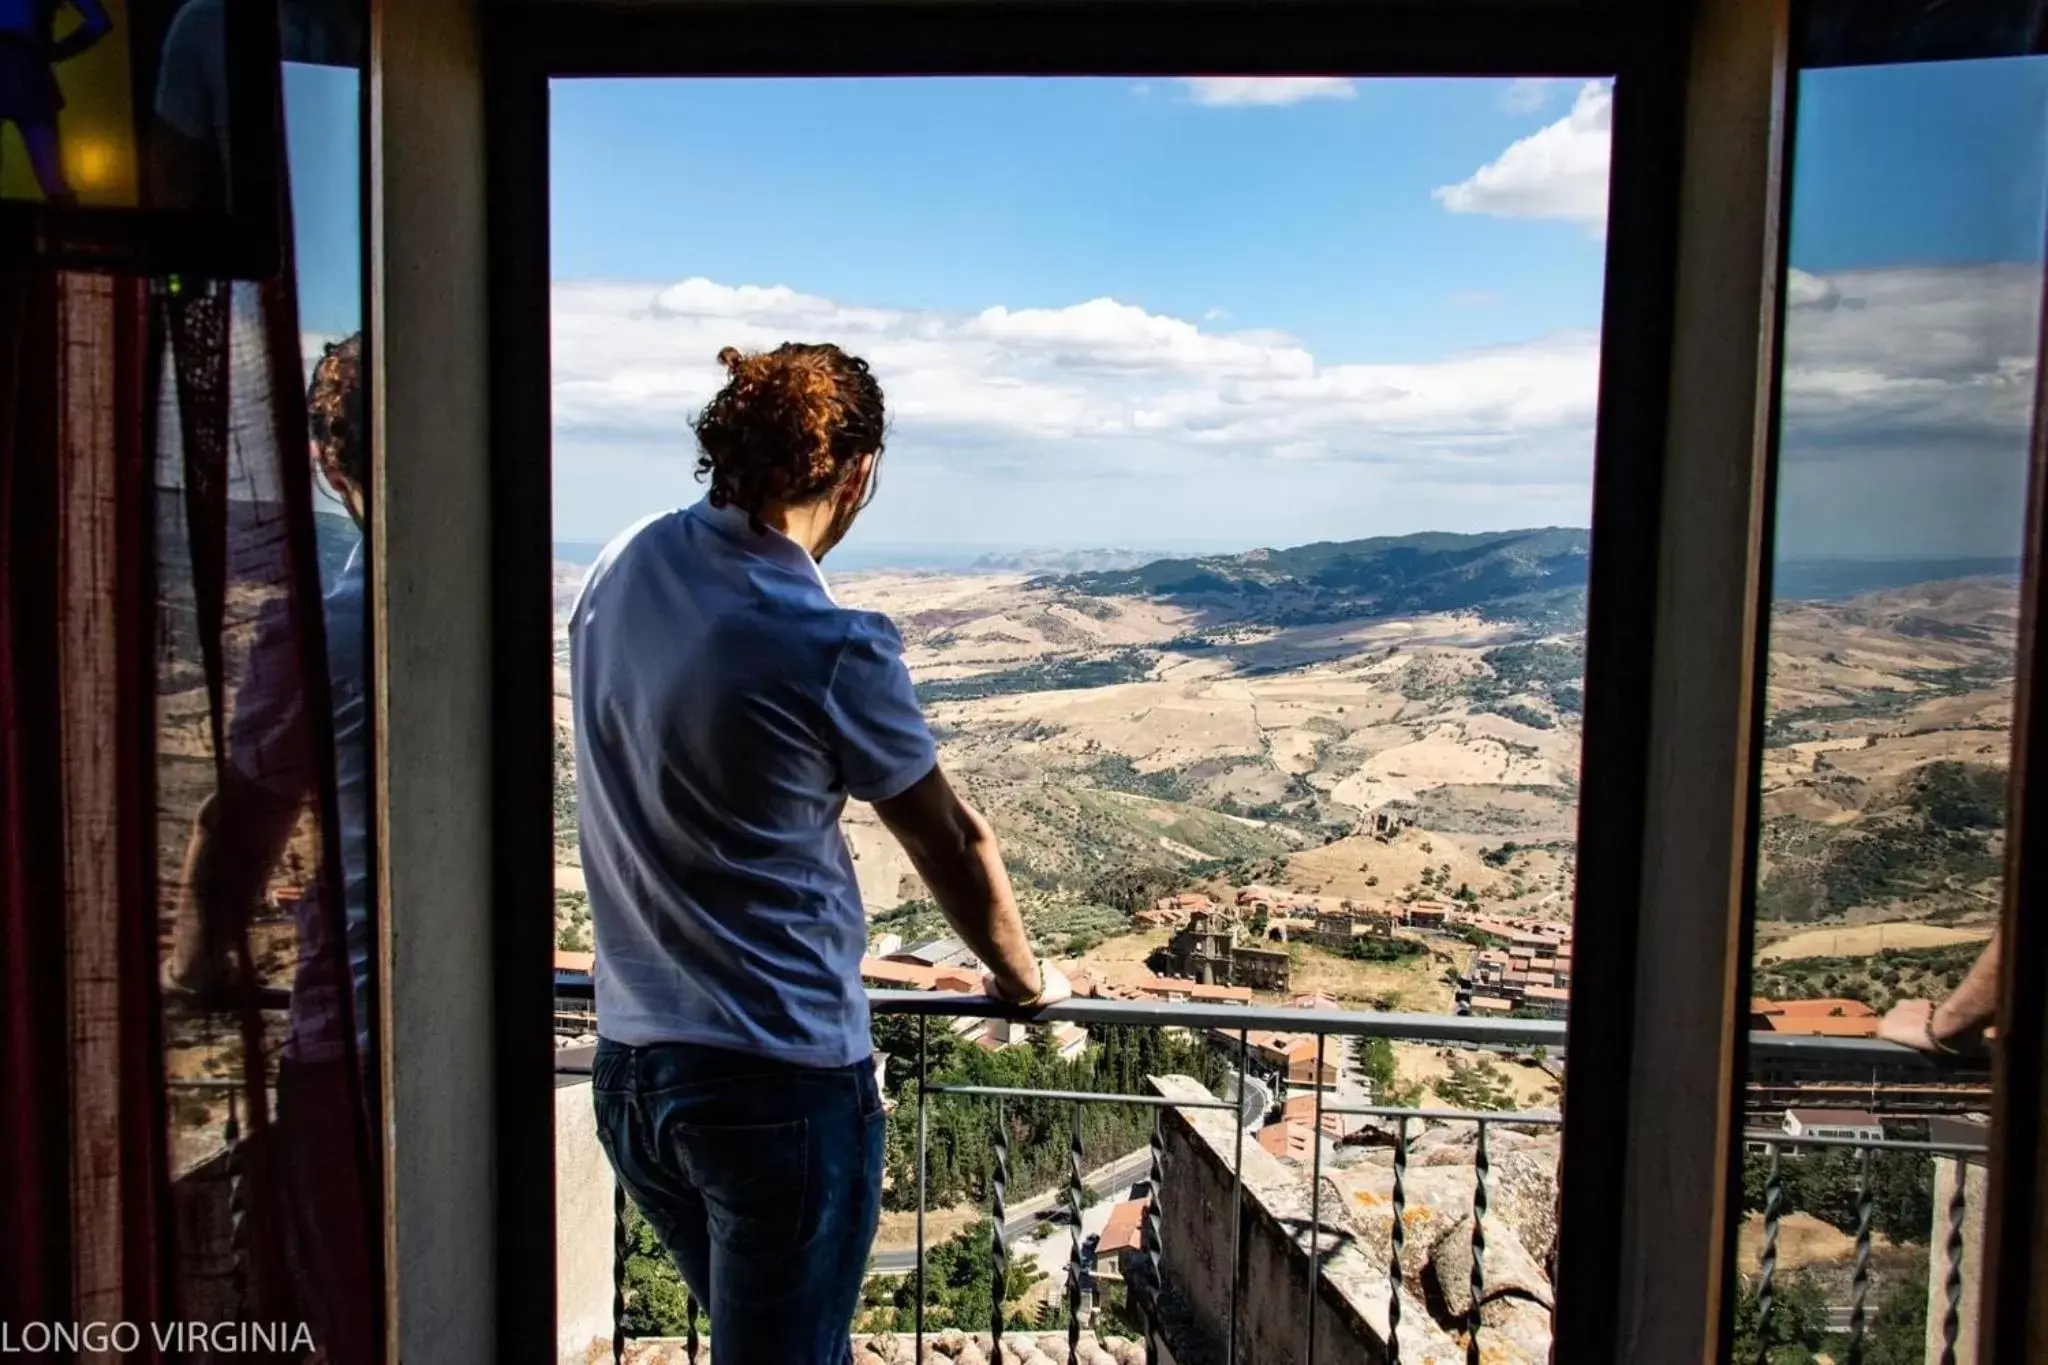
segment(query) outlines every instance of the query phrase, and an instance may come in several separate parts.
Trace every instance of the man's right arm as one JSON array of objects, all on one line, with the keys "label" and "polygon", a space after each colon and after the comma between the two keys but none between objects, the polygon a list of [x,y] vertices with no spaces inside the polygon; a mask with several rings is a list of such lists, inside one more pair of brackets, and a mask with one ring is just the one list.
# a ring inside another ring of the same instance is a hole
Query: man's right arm
[{"label": "man's right arm", "polygon": [[988,968],[996,996],[1013,1002],[1050,1003],[1069,994],[1063,978],[1049,968],[1043,974],[1031,949],[994,833],[983,816],[959,797],[936,764],[929,773],[900,794],[874,803],[878,816],[905,849],[951,925]]},{"label": "man's right arm", "polygon": [[1880,1022],[1876,1036],[1924,1051],[1939,1054],[1971,1049],[1979,1045],[1995,1022],[2000,971],[1999,936],[1995,933],[1951,996],[1938,1005],[1926,1000],[1904,1000],[1895,1005]]}]

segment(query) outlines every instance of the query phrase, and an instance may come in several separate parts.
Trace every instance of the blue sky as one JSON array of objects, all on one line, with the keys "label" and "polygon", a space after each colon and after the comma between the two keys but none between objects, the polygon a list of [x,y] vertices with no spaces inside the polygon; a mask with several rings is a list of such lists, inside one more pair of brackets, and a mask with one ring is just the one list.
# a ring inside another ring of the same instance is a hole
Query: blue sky
[{"label": "blue sky", "polygon": [[302,327],[324,336],[340,336],[359,329],[362,321],[359,126],[360,75],[352,68],[285,63],[283,74],[288,159],[291,167],[295,247]]},{"label": "blue sky", "polygon": [[[940,556],[1011,546],[1239,547],[1416,530],[1586,522],[1604,248],[1607,92],[1599,81],[667,80],[556,82],[552,110],[557,536],[600,540],[646,512],[696,497],[687,419],[716,386],[718,347],[833,338],[874,361],[894,414],[883,493],[843,553],[886,557],[916,546]],[[1780,550],[1794,554],[2006,554],[2015,546],[2048,167],[2048,58],[1814,72],[1802,77],[1795,171]],[[304,326],[327,336],[358,326],[353,74],[287,68]]]},{"label": "blue sky", "polygon": [[[1504,82],[1425,80],[1360,83],[1351,98],[1314,98],[1283,106],[1202,106],[1173,81],[557,81],[553,98],[553,272],[555,277],[778,283],[852,304],[973,311],[992,305],[1054,307],[1104,295],[1178,318],[1200,319],[1221,309],[1234,327],[1285,330],[1331,361],[1410,359],[1554,329],[1598,326],[1601,243],[1585,226],[1446,214],[1429,189],[1460,179],[1570,104],[1572,86],[1559,82],[1540,108],[1503,108]],[[1479,293],[1498,296],[1484,308],[1453,302]]]},{"label": "blue sky", "polygon": [[[870,356],[896,413],[884,489],[846,549],[911,545],[1233,546],[1412,529],[1585,521],[1603,251],[1593,144],[1604,159],[1606,89],[1578,82],[989,80],[556,82],[551,116],[559,535],[597,539],[644,511],[694,496],[686,419],[715,386],[718,347],[828,337]],[[1462,184],[1519,140],[1575,118],[1584,125],[1563,150],[1563,196],[1555,213],[1456,211],[1437,191]],[[1533,430],[1520,455],[1501,446],[1510,421]]]}]

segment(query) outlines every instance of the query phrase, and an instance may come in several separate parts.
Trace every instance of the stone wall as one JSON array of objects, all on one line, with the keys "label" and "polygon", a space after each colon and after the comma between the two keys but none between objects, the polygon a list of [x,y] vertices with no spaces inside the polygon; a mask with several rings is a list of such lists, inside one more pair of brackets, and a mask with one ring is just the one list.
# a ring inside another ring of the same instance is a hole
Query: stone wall
[{"label": "stone wall", "polygon": [[[1233,1163],[1237,1141],[1229,1115],[1222,1111],[1176,1109],[1166,1112],[1166,1172],[1159,1190],[1163,1276],[1168,1294],[1164,1335],[1179,1365],[1199,1365],[1224,1360],[1231,1306]],[[1304,1172],[1264,1151],[1247,1135],[1243,1148],[1242,1288],[1238,1303],[1241,1359],[1268,1365],[1306,1365],[1311,1191]],[[1322,1365],[1380,1365],[1386,1358],[1388,1292],[1385,1253],[1367,1256],[1325,1211],[1314,1358]],[[1401,1359],[1409,1365],[1461,1365],[1463,1349],[1435,1327],[1425,1306],[1404,1287],[1401,1291]],[[1186,1077],[1162,1077],[1153,1084],[1171,1099],[1208,1100],[1208,1091]]]},{"label": "stone wall", "polygon": [[555,1089],[557,1313],[557,1359],[564,1365],[611,1358],[614,1178],[597,1138],[590,1082],[586,1080]]},{"label": "stone wall", "polygon": [[[1462,1327],[1470,1302],[1474,1130],[1451,1128],[1416,1134],[1404,1183],[1404,1248],[1398,1290],[1390,1287],[1392,1152],[1345,1151],[1343,1168],[1325,1166],[1321,1198],[1312,1208],[1309,1165],[1275,1158],[1247,1137],[1243,1145],[1238,1358],[1268,1365],[1306,1363],[1312,1215],[1321,1228],[1314,1358],[1329,1365],[1380,1365],[1389,1355],[1390,1305],[1398,1293],[1400,1358],[1408,1365],[1456,1365],[1466,1359]],[[1159,1191],[1166,1342],[1183,1365],[1223,1359],[1231,1319],[1234,1129],[1225,1111],[1174,1109],[1166,1112],[1166,1172]],[[1486,1360],[1507,1365],[1548,1361],[1552,1288],[1541,1267],[1555,1235],[1556,1136],[1494,1130],[1480,1336]],[[1153,1082],[1169,1098],[1206,1101],[1209,1093],[1186,1077],[1163,1077]]]}]

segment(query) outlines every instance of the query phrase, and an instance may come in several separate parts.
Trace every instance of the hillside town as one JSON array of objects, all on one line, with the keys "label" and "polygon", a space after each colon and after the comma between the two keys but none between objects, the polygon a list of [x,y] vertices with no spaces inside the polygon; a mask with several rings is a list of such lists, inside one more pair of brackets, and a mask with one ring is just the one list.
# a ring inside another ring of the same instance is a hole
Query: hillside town
[{"label": "hillside town", "polygon": [[[1333,1010],[1346,1007],[1332,998],[1305,995],[1291,1001],[1294,959],[1289,945],[1305,944],[1344,956],[1371,957],[1373,941],[1443,947],[1462,944],[1475,950],[1455,980],[1455,1013],[1480,1018],[1566,1019],[1572,995],[1574,941],[1569,923],[1488,912],[1458,901],[1391,899],[1375,904],[1251,884],[1218,896],[1194,890],[1162,896],[1130,917],[1134,930],[1169,930],[1172,936],[1151,960],[1160,970],[1134,979],[1113,977],[1082,964],[1068,968],[1077,995],[1090,998],[1248,1006],[1261,996],[1276,1004],[1314,1000]],[[887,932],[874,938],[860,966],[862,983],[873,989],[970,994],[980,992],[982,966],[968,947],[950,937],[909,944]],[[1758,1031],[1821,1037],[1874,1037],[1879,1015],[1860,1001],[1836,998],[1774,1000],[1758,997],[1752,1002],[1751,1027]],[[558,1031],[569,1037],[594,1031],[585,997],[593,954],[556,950],[556,979],[569,990],[558,1004]],[[1027,1030],[1003,1021],[959,1019],[952,1024],[963,1039],[995,1052],[1027,1041]],[[1078,1056],[1086,1047],[1086,1030],[1076,1025],[1055,1025],[1054,1048],[1062,1057]]]}]

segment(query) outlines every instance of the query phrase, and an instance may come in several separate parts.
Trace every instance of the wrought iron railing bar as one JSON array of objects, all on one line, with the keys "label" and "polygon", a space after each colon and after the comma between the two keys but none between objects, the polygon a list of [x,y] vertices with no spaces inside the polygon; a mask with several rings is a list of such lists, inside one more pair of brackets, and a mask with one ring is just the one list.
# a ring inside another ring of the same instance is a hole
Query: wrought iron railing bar
[{"label": "wrought iron railing bar", "polygon": [[1408,1119],[1401,1115],[1398,1119],[1393,1168],[1392,1191],[1391,1252],[1389,1263],[1388,1347],[1387,1356],[1388,1365],[1400,1365],[1401,1356],[1399,1330],[1401,1313],[1400,1294],[1402,1279],[1401,1257],[1405,1241],[1405,1175],[1408,1153]]},{"label": "wrought iron railing bar", "polygon": [[1956,1346],[1960,1328],[1960,1313],[1963,1284],[1962,1260],[1964,1249],[1964,1230],[1968,1173],[1966,1163],[1956,1162],[1953,1177],[1953,1187],[1947,1208],[1946,1264],[1944,1282],[1945,1303],[1941,1327],[1942,1349],[1939,1358],[1940,1365],[1955,1365],[1957,1358]]},{"label": "wrought iron railing bar", "polygon": [[1767,1365],[1770,1338],[1768,1330],[1774,1307],[1774,1286],[1783,1195],[1780,1164],[1781,1148],[1774,1142],[1769,1145],[1769,1165],[1766,1179],[1764,1217],[1764,1241],[1760,1259],[1756,1333],[1759,1345],[1755,1359],[1758,1365]]},{"label": "wrought iron railing bar", "polygon": [[992,1086],[935,1084],[929,1087],[929,1094],[938,1095],[1048,1099],[1081,1103],[1115,1103],[1136,1104],[1164,1108],[1226,1110],[1238,1107],[1227,1101],[1186,1101],[1163,1096],[1134,1094],[1125,1092],[1095,1092]]},{"label": "wrought iron railing bar", "polygon": [[991,1267],[991,1309],[992,1365],[1003,1365],[1004,1304],[1007,1286],[1008,1253],[1005,1233],[1006,1213],[1005,1199],[1008,1174],[1008,1129],[1002,1113],[1002,1100],[998,1097],[994,1106],[995,1134],[991,1149],[993,1165],[990,1182],[993,1221]]},{"label": "wrought iron railing bar", "polygon": [[612,1365],[622,1365],[624,1352],[625,1270],[628,1253],[628,1227],[627,1198],[622,1184],[615,1179],[613,1208],[614,1220],[614,1257],[612,1271]]},{"label": "wrought iron railing bar", "polygon": [[928,1061],[927,1040],[928,1017],[920,1016],[918,1022],[917,1094],[916,1101],[917,1141],[916,1164],[917,1201],[915,1230],[916,1262],[914,1272],[914,1334],[913,1359],[916,1365],[925,1365],[925,1277],[928,1131],[926,1082]]},{"label": "wrought iron railing bar", "polygon": [[1866,1312],[1874,1203],[1871,1181],[1873,1152],[1865,1146],[1860,1152],[1857,1192],[1857,1221],[1854,1266],[1852,1277],[1852,1300],[1848,1365],[1861,1365],[1866,1333]]},{"label": "wrought iron railing bar", "polygon": [[1237,1113],[1233,1120],[1235,1135],[1235,1156],[1233,1164],[1231,1282],[1229,1308],[1229,1334],[1226,1357],[1227,1365],[1237,1365],[1239,1343],[1239,1307],[1245,1215],[1243,1200],[1243,1167],[1245,1123],[1243,1108],[1247,1091],[1249,1054],[1249,1029],[1239,1029],[1238,1066],[1236,1086]]},{"label": "wrought iron railing bar", "polygon": [[1306,1312],[1305,1365],[1314,1365],[1316,1357],[1316,1332],[1320,1274],[1320,1185],[1324,1111],[1322,1080],[1327,1036],[1319,1033],[1316,1037],[1314,1122],[1312,1129],[1311,1217],[1308,1264],[1308,1302]]},{"label": "wrought iron railing bar", "polygon": [[1470,1243],[1472,1260],[1469,1285],[1471,1300],[1468,1311],[1467,1365],[1481,1365],[1480,1340],[1484,1291],[1485,1220],[1489,1203],[1488,1183],[1490,1167],[1488,1143],[1489,1122],[1481,1119],[1477,1124],[1474,1197]]},{"label": "wrought iron railing bar", "polygon": [[229,1188],[231,1275],[231,1307],[238,1316],[246,1310],[248,1297],[248,1266],[251,1235],[242,1147],[237,1093],[230,1090],[227,1119],[223,1132]]},{"label": "wrought iron railing bar", "polygon": [[1145,1308],[1150,1329],[1147,1334],[1147,1365],[1158,1365],[1160,1320],[1158,1309],[1163,1282],[1161,1201],[1164,1182],[1164,1142],[1163,1111],[1156,1109],[1150,1143],[1151,1161],[1148,1172],[1148,1200],[1142,1220],[1141,1239],[1150,1273],[1147,1289],[1149,1300]]},{"label": "wrought iron railing bar", "polygon": [[1079,1365],[1079,1340],[1082,1294],[1082,1200],[1084,1189],[1083,1107],[1077,1103],[1073,1109],[1073,1120],[1069,1148],[1070,1169],[1068,1187],[1066,1192],[1069,1218],[1070,1252],[1068,1295],[1069,1319],[1067,1326],[1068,1344],[1068,1365]]}]

